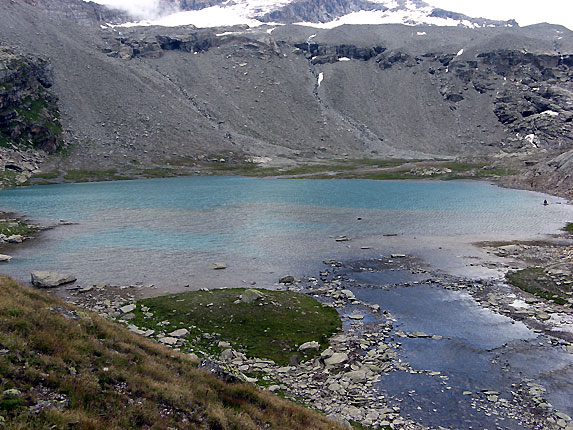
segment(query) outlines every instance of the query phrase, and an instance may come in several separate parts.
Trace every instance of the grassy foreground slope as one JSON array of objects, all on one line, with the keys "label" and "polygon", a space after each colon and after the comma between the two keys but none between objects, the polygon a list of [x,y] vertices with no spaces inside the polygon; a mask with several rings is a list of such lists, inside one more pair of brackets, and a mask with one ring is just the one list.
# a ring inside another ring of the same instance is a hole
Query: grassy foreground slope
[{"label": "grassy foreground slope", "polygon": [[0,276],[0,428],[13,429],[117,429],[121,428],[162,429],[336,429],[340,427],[321,415],[245,384],[226,384],[206,372],[197,369],[197,363],[186,356],[141,337],[96,315],[82,312],[37,290],[23,286],[4,276]]}]

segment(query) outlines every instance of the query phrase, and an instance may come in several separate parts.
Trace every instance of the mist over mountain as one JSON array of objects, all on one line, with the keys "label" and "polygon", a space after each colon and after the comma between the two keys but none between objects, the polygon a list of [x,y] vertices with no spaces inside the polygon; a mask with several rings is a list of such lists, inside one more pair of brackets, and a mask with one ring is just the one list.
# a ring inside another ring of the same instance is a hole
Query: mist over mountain
[{"label": "mist over mountain", "polygon": [[[497,161],[516,155],[522,182],[562,190],[571,189],[573,99],[572,94],[573,32],[561,26],[545,24],[520,27],[513,21],[495,21],[470,17],[430,7],[422,1],[309,0],[274,2],[165,1],[146,3],[148,13],[164,17],[189,13],[222,14],[233,24],[236,17],[256,23],[203,28],[199,24],[178,26],[111,26],[107,24],[132,22],[148,15],[127,8],[115,9],[82,0],[15,0],[0,3],[0,42],[25,59],[40,59],[51,75],[49,87],[21,81],[9,83],[9,73],[2,73],[0,129],[13,160],[20,151],[37,151],[35,164],[48,168],[189,165],[207,159],[245,160],[262,157],[277,165],[339,158],[417,158],[485,156]],[[30,145],[25,148],[13,137],[15,125],[26,116],[11,114],[43,98],[57,105],[61,135],[53,136],[67,155],[48,156],[29,134],[20,134]],[[349,20],[370,19],[373,14],[396,24],[372,25],[337,25]],[[292,25],[302,21],[316,25]]]}]

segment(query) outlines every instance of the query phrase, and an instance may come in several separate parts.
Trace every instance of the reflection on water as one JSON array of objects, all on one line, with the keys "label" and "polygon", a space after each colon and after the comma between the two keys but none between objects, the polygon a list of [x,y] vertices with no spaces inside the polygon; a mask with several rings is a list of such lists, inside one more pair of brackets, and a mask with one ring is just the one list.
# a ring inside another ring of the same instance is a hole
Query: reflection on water
[{"label": "reflection on water", "polygon": [[[394,329],[406,332],[424,332],[442,338],[400,338],[400,357],[417,370],[440,372],[439,376],[398,372],[384,375],[380,383],[380,388],[390,395],[402,400],[401,407],[406,414],[427,424],[467,428],[478,425],[482,428],[520,429],[519,424],[513,420],[487,415],[472,406],[472,396],[485,390],[498,391],[501,398],[512,399],[512,384],[519,384],[523,378],[531,378],[544,385],[547,390],[546,397],[557,409],[569,414],[573,413],[573,357],[565,351],[554,348],[546,337],[538,335],[521,323],[481,307],[465,292],[453,291],[427,285],[386,289],[374,288],[359,288],[353,289],[357,298],[371,304],[378,304],[395,318]],[[382,272],[370,274],[369,285],[387,285],[386,274]],[[417,392],[415,396],[410,395],[413,386]]]}]

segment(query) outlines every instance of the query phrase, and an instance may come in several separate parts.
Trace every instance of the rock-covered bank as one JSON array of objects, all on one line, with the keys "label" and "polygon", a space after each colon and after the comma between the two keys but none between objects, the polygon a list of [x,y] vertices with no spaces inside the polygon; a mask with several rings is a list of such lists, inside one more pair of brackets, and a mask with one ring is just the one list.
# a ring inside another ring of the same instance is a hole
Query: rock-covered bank
[{"label": "rock-covered bank", "polygon": [[[385,376],[406,374],[432,379],[442,393],[458,389],[455,372],[443,372],[412,365],[404,360],[405,340],[447,342],[437,333],[400,330],[396,317],[382,306],[358,299],[355,293],[361,289],[381,288],[390,289],[415,287],[467,293],[482,307],[516,322],[520,321],[545,338],[546,348],[565,354],[573,354],[573,347],[569,334],[573,327],[571,303],[563,306],[537,298],[501,281],[475,281],[431,272],[418,261],[403,255],[397,254],[374,260],[344,264],[333,260],[325,261],[325,268],[318,276],[299,280],[283,279],[283,289],[306,292],[338,310],[344,321],[344,331],[331,338],[329,347],[310,360],[281,366],[266,358],[248,358],[242,350],[233,348],[232,339],[222,339],[215,328],[202,335],[221,348],[221,354],[204,356],[206,368],[215,370],[219,375],[234,375],[317,409],[342,422],[355,421],[367,427],[388,426],[393,428],[416,429],[425,428],[421,421],[412,418],[406,404],[411,400],[426,395],[414,385],[406,397],[388,394],[383,383]],[[480,390],[465,390],[463,396],[467,401],[468,420],[480,416],[501,428],[560,429],[573,427],[569,416],[553,406],[547,398],[547,389],[541,381],[519,376],[508,367],[505,371],[514,379],[511,387],[486,387]],[[203,351],[193,349],[188,330],[173,331],[164,329],[146,330],[133,324],[133,312],[143,312],[151,321],[154,317],[153,309],[140,307],[136,299],[145,290],[153,289],[154,285],[94,286],[62,287],[58,294],[68,295],[71,301],[126,325],[132,331],[191,354],[202,356]],[[355,281],[351,273],[375,274],[378,270],[403,271],[418,276],[420,280],[402,282],[381,287],[371,287]],[[311,342],[300,348],[316,348]]]}]

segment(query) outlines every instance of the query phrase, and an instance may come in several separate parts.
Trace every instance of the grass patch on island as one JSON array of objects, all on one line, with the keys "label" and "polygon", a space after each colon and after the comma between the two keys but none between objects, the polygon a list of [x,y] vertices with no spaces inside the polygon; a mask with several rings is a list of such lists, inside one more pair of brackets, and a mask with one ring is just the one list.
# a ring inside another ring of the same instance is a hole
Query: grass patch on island
[{"label": "grass patch on island", "polygon": [[7,236],[18,235],[26,236],[38,230],[38,227],[25,223],[27,222],[19,221],[0,220],[0,233]]},{"label": "grass patch on island", "polygon": [[94,314],[84,312],[40,291],[19,284],[4,276],[0,276],[0,418],[2,429],[170,429],[226,430],[293,429],[337,430],[344,428],[319,413],[279,398],[252,385],[240,383],[226,384],[208,372],[197,369],[197,362],[186,355],[146,339]]},{"label": "grass patch on island", "polygon": [[571,281],[571,277],[565,274],[561,274],[557,273],[550,268],[537,267],[530,268],[507,273],[506,277],[510,283],[524,291],[535,295],[541,298],[563,305],[568,304],[567,300],[570,296],[569,294],[573,288]]},{"label": "grass patch on island", "polygon": [[567,225],[562,229],[567,232],[573,233],[573,223],[567,223]]},{"label": "grass patch on island", "polygon": [[[322,305],[312,297],[300,293],[285,291],[234,289],[196,291],[146,299],[139,301],[135,319],[130,321],[138,326],[161,331],[167,334],[182,327],[190,331],[185,348],[202,351],[216,355],[222,350],[218,346],[219,341],[229,342],[234,349],[242,351],[248,356],[271,359],[281,365],[287,365],[292,358],[305,359],[315,355],[317,351],[303,355],[298,351],[298,347],[305,342],[316,341],[320,343],[322,350],[328,346],[328,339],[341,329],[341,321],[336,310]],[[249,303],[236,303],[240,295],[260,294],[259,298]],[[154,317],[145,316],[141,306],[148,308]]]}]

